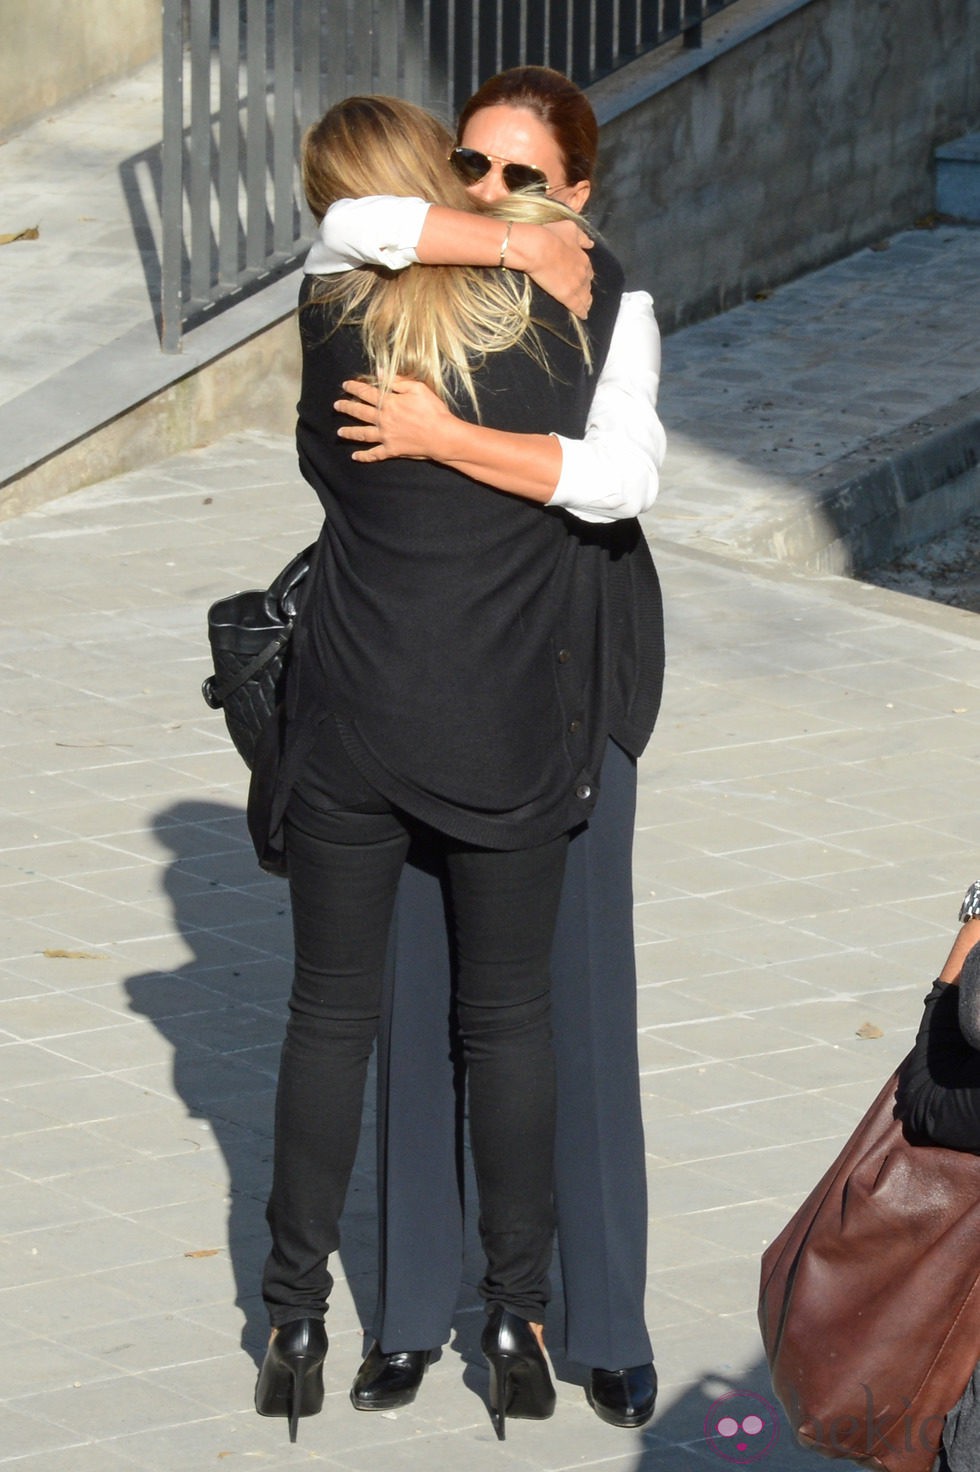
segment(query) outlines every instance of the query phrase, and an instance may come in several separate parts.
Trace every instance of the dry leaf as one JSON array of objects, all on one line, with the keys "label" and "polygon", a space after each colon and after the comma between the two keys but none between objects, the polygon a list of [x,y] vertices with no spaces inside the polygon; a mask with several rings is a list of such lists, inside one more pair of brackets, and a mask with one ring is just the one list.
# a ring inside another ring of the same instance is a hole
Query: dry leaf
[{"label": "dry leaf", "polygon": [[882,1029],[867,1020],[856,1031],[856,1035],[863,1039],[875,1039],[880,1038],[884,1035]]},{"label": "dry leaf", "polygon": [[19,232],[0,234],[0,245],[11,243],[21,240],[33,240],[39,238],[39,227],[30,227]]},{"label": "dry leaf", "polygon": [[97,953],[81,950],[74,950],[58,948],[47,948],[42,953],[44,957],[56,959],[91,960],[109,960],[108,956],[102,953]]},{"label": "dry leaf", "polygon": [[202,1249],[184,1252],[184,1257],[193,1259],[208,1258],[220,1254],[221,1249]]}]

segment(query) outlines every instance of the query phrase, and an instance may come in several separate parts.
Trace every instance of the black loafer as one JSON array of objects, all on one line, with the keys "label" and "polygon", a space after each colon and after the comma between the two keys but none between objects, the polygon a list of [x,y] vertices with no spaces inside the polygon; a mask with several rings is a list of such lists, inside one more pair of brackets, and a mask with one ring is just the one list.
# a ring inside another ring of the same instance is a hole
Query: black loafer
[{"label": "black loafer", "polygon": [[587,1399],[599,1418],[615,1427],[635,1428],[644,1426],[653,1416],[657,1392],[657,1377],[653,1363],[618,1370],[592,1369],[586,1388]]},{"label": "black loafer", "polygon": [[430,1359],[430,1351],[414,1350],[384,1353],[375,1341],[354,1378],[349,1398],[356,1409],[364,1411],[385,1411],[408,1405],[415,1399]]}]

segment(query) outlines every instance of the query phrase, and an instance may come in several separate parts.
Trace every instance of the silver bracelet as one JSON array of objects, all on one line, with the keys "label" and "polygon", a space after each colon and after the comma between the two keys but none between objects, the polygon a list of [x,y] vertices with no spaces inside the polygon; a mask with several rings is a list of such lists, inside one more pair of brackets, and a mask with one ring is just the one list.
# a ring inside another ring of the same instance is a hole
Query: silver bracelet
[{"label": "silver bracelet", "polygon": [[959,912],[959,922],[963,923],[980,915],[980,879],[971,884],[967,890]]},{"label": "silver bracelet", "polygon": [[498,268],[503,269],[505,265],[505,259],[510,239],[513,222],[508,222],[499,255]]}]

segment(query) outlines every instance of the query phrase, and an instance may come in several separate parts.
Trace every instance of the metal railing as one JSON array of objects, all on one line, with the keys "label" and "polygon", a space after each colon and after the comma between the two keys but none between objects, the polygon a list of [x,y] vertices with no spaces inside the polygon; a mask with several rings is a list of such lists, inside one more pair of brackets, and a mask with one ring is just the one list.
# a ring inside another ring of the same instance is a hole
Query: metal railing
[{"label": "metal railing", "polygon": [[296,163],[300,133],[333,101],[355,92],[390,93],[416,101],[447,119],[483,79],[506,67],[528,63],[551,65],[585,86],[655,47],[682,35],[687,45],[700,45],[702,21],[736,0],[163,0],[163,151],[161,216],[161,340],[164,351],[179,352],[183,329],[291,266],[307,245],[314,228],[302,200]]}]

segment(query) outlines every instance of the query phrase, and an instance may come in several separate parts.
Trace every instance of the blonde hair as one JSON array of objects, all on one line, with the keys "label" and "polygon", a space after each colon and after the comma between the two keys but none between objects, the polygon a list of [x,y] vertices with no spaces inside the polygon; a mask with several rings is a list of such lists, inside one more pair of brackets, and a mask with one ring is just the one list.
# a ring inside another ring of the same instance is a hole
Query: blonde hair
[{"label": "blonde hair", "polygon": [[[473,375],[487,355],[520,345],[547,371],[551,371],[537,329],[556,330],[531,318],[531,285],[526,275],[474,267],[426,265],[393,272],[370,266],[334,276],[317,278],[310,301],[339,307],[337,326],[348,322],[359,327],[372,372],[384,392],[397,374],[419,378],[447,401],[464,391],[478,411]],[[440,122],[415,104],[384,96],[354,96],[334,105],[305,135],[302,146],[302,178],[310,210],[318,223],[335,200],[375,195],[418,196],[455,209],[487,213],[450,169],[447,158],[455,140]],[[539,195],[510,195],[489,210],[502,219],[535,223],[578,217],[563,204]],[[579,322],[569,314],[569,322],[587,362],[591,366],[587,340]]]}]

